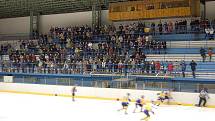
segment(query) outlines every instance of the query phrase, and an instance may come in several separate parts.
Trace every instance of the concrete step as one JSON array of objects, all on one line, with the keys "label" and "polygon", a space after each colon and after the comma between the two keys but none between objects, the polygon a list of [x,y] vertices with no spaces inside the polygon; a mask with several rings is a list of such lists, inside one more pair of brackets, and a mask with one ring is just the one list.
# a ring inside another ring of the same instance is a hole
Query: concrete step
[{"label": "concrete step", "polygon": [[[148,55],[147,56],[147,61],[153,61],[151,60],[158,61],[179,61],[184,60],[188,62],[192,61],[193,60],[199,62],[203,61],[202,60],[202,56],[201,58],[200,54],[150,54]],[[215,60],[215,58],[212,58],[213,63]],[[209,61],[209,58],[206,58],[206,61]]]},{"label": "concrete step", "polygon": [[210,47],[214,47],[215,45],[215,40],[205,40],[203,41],[168,41],[167,44],[167,48],[199,48],[203,47],[207,48]]}]

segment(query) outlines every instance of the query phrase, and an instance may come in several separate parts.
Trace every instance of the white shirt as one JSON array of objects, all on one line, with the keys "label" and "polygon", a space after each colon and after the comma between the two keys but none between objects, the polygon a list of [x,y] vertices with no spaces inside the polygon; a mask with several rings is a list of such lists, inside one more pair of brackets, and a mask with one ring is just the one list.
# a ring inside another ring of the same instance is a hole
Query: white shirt
[{"label": "white shirt", "polygon": [[209,28],[209,33],[212,34],[214,34],[214,29],[212,27],[210,30]]},{"label": "white shirt", "polygon": [[207,34],[209,34],[209,30],[211,29],[207,28],[205,30],[206,35]]}]

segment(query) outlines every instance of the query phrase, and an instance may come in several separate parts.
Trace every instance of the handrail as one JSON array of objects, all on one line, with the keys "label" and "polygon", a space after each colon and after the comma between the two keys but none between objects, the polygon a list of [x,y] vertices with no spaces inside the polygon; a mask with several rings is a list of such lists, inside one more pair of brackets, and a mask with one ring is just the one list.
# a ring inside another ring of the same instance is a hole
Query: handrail
[{"label": "handrail", "polygon": [[[127,74],[132,75],[141,75],[164,76],[166,75],[174,77],[182,77],[182,66],[177,62],[170,62],[173,64],[171,68],[169,64],[169,62],[162,62],[158,65],[150,63],[129,64],[119,63],[116,64],[112,63],[99,64],[83,63],[85,62],[77,63],[54,63],[50,64],[45,62],[40,64],[35,62],[36,63],[24,63],[26,62],[20,63],[14,63],[4,62],[0,64],[0,72],[4,72],[23,73],[46,73],[55,74],[53,73],[60,74],[81,74],[88,73],[107,74],[111,74],[111,73],[127,75]],[[213,66],[215,67],[215,64],[213,63],[205,65],[204,63],[198,63],[196,68],[196,74],[199,75],[203,75],[212,76],[215,80],[215,68],[213,68]],[[187,61],[187,66],[184,72],[188,75],[186,76],[190,76],[192,75],[190,66],[188,62]]]}]

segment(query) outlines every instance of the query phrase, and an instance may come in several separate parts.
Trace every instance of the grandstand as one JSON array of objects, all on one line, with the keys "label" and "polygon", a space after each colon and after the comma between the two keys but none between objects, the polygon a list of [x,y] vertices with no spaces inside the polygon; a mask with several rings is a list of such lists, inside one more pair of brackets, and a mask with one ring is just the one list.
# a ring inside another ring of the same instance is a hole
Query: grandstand
[{"label": "grandstand", "polygon": [[[1,11],[8,11],[1,14],[1,18],[8,18],[30,16],[30,33],[14,34],[1,34],[1,50],[2,60],[1,68],[2,72],[23,73],[38,73],[81,74],[89,73],[92,74],[122,74],[137,75],[147,75],[152,76],[159,72],[160,75],[165,75],[165,67],[168,70],[169,65],[174,64],[172,71],[178,74],[169,73],[172,78],[181,76],[180,68],[180,63],[182,60],[186,61],[187,67],[186,71],[187,77],[191,77],[191,72],[189,64],[192,60],[197,61],[197,78],[214,78],[215,69],[214,68],[214,58],[206,57],[206,62],[201,62],[202,58],[200,55],[200,48],[205,48],[204,52],[206,56],[208,49],[215,46],[213,34],[214,20],[202,19],[200,15],[200,7],[208,2],[202,1],[196,1],[188,0],[186,5],[179,2],[166,2],[158,1],[154,3],[139,1],[119,1],[104,1],[64,1],[60,2],[54,1],[22,1],[11,1],[10,2],[2,1]],[[41,22],[44,15],[63,13],[83,12],[92,10],[92,26],[85,23],[80,23],[85,26],[70,26],[60,25],[51,27],[41,31]],[[108,25],[107,23],[101,24],[93,18],[101,20],[101,15],[96,14],[104,13],[105,9],[111,9],[110,14],[117,8],[117,4],[124,6],[129,8],[120,10],[117,13],[127,10],[127,13],[119,13],[123,15],[130,14],[129,20],[124,18],[112,19],[115,13],[109,16],[109,20],[112,20],[112,24]],[[159,13],[161,15],[151,15],[150,18],[142,16],[137,22],[135,16],[134,11],[141,11],[139,10],[148,11],[154,10],[150,14]],[[189,14],[183,14],[172,16],[172,8],[176,11],[184,11],[177,8],[187,10],[185,6],[190,8]],[[155,5],[153,9],[144,8],[149,5]],[[157,12],[161,10],[170,11],[165,13]],[[129,11],[133,6],[135,10]],[[15,8],[10,12],[9,8]],[[2,25],[2,33],[5,27]],[[40,33],[45,30],[49,30],[44,33]],[[84,60],[89,58],[89,62]],[[103,55],[110,56],[107,58]],[[208,34],[206,32],[207,28]]]},{"label": "grandstand", "polygon": [[[6,91],[11,89],[9,84],[26,84],[39,85],[74,86],[112,89],[113,88],[122,89],[149,90],[153,91],[158,90],[172,90],[177,92],[198,93],[203,87],[208,88],[210,93],[215,93],[215,59],[214,55],[215,51],[215,17],[212,13],[215,6],[215,1],[211,0],[59,0],[1,0],[0,6],[0,85],[7,83],[4,89],[0,87],[0,91]],[[33,91],[19,89],[18,91],[22,92],[37,93],[35,87]],[[214,107],[215,103],[213,99],[209,104]],[[95,92],[89,96],[97,97],[97,93]],[[47,94],[55,92],[48,90]],[[191,104],[190,100],[184,103]],[[175,101],[181,101],[180,99]]]}]

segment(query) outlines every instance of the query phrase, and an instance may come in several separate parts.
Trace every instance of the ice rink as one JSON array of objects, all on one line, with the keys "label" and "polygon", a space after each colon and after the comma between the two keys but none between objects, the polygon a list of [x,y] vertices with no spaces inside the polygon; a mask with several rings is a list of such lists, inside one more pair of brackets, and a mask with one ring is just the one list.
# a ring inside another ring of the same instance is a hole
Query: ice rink
[{"label": "ice rink", "polygon": [[[30,95],[24,94],[4,93],[0,93],[0,121],[140,121],[141,118],[144,117],[144,114],[139,112],[133,113],[134,103],[131,103],[128,111],[128,115],[125,115],[124,112],[120,112],[116,111],[121,107],[121,102],[113,101],[99,100],[77,99],[76,102],[72,102],[72,99],[68,97],[50,96]],[[173,106],[167,106],[163,105],[155,109],[155,115],[153,115],[150,121],[214,121],[215,109],[203,108],[195,107]]]}]

